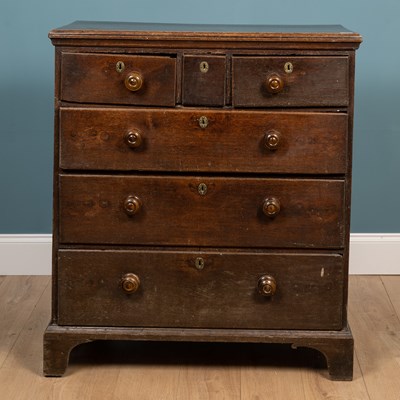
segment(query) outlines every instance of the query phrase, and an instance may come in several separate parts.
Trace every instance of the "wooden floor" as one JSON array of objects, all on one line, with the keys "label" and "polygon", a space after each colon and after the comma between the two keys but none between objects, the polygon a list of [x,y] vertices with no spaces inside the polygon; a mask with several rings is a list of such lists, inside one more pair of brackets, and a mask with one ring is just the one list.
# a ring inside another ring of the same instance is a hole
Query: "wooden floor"
[{"label": "wooden floor", "polygon": [[369,400],[400,400],[400,276],[385,277],[373,276],[354,276],[350,278],[349,319],[355,340],[355,357],[354,378],[353,382],[333,382],[327,379],[327,371],[319,365],[322,359],[314,350],[303,349],[293,350],[286,346],[243,344],[216,344],[109,342],[96,342],[77,347],[71,355],[70,365],[64,378],[43,378],[42,373],[42,334],[49,320],[50,306],[50,277],[4,277],[0,277],[0,400],[24,399],[35,400],[64,399],[83,400],[87,399],[106,400],[132,399],[139,400],[204,400],[209,399],[226,400],[311,400],[316,399]]}]

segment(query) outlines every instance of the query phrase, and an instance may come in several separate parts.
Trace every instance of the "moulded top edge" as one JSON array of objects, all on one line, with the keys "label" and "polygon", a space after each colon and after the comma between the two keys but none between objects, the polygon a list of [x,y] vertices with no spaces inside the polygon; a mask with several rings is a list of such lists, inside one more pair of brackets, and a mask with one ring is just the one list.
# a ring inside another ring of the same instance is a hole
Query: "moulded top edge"
[{"label": "moulded top edge", "polygon": [[50,31],[49,35],[51,39],[130,39],[147,41],[156,40],[190,40],[197,41],[206,40],[217,41],[221,40],[228,41],[234,40],[255,41],[263,41],[322,42],[346,42],[361,43],[362,39],[360,35],[349,30],[340,25],[223,25],[189,24],[148,23],[120,22],[76,21],[68,25]]}]

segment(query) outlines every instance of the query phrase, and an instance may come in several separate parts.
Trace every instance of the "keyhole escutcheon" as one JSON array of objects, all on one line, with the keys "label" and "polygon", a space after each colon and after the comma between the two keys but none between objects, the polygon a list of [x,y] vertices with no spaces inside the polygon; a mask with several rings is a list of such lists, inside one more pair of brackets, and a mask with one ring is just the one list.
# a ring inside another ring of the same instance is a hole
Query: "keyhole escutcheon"
[{"label": "keyhole escutcheon", "polygon": [[197,257],[195,260],[195,266],[198,270],[202,270],[204,268],[205,264],[205,262],[203,258],[201,257]]},{"label": "keyhole escutcheon", "polygon": [[125,66],[124,62],[120,61],[119,60],[116,64],[116,71],[120,73],[121,73],[125,70]]},{"label": "keyhole escutcheon", "polygon": [[208,125],[209,122],[207,117],[205,116],[201,116],[198,121],[199,121],[199,124],[200,128],[205,129]]},{"label": "keyhole escutcheon", "polygon": [[198,186],[198,193],[202,196],[206,195],[207,191],[207,189],[208,189],[206,184],[204,183],[200,183]]},{"label": "keyhole escutcheon", "polygon": [[290,62],[286,62],[284,65],[284,71],[289,74],[293,72],[293,64]]},{"label": "keyhole escutcheon", "polygon": [[201,62],[200,63],[200,71],[203,73],[207,73],[209,69],[209,65],[208,62],[204,61],[203,61]]}]

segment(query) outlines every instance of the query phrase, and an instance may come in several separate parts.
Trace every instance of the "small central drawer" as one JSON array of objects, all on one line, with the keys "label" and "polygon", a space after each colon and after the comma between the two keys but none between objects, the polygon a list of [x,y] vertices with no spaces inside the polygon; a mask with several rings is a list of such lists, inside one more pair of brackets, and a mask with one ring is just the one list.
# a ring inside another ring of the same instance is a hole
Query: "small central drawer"
[{"label": "small central drawer", "polygon": [[319,174],[339,174],[346,172],[347,138],[348,117],[343,113],[234,111],[198,110],[162,110],[107,108],[60,108],[60,165],[62,169],[89,170],[151,171],[228,172]]},{"label": "small central drawer", "polygon": [[176,71],[176,59],[168,56],[117,55],[110,54],[63,53],[61,59],[61,99],[65,101],[84,103],[119,104],[165,106],[175,106]]},{"label": "small central drawer", "polygon": [[60,175],[60,242],[65,243],[76,243],[144,245],[156,245],[161,243],[165,246],[177,245],[188,246],[243,247],[341,248],[344,243],[343,226],[344,180],[248,178],[149,176],[72,175]]},{"label": "small central drawer", "polygon": [[292,254],[242,253],[222,251],[216,252],[151,251],[85,250],[60,250],[58,254],[59,267],[58,271],[58,322],[62,325],[168,327],[266,329],[342,329],[343,282],[343,257],[331,254]]},{"label": "small central drawer", "polygon": [[183,105],[212,106],[225,106],[226,73],[226,61],[225,56],[221,56],[199,55],[195,56],[191,55],[185,55],[183,59],[183,72],[182,95],[182,101]]},{"label": "small central drawer", "polygon": [[349,102],[349,64],[347,56],[338,57],[286,56],[284,57],[233,57],[232,102],[235,107],[300,107],[313,106],[317,107],[328,106],[348,106]]}]

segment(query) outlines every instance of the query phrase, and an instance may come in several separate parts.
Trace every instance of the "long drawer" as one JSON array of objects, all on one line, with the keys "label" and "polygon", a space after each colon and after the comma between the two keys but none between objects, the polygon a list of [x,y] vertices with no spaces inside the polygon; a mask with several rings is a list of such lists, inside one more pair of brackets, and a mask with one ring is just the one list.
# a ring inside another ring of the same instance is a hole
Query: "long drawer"
[{"label": "long drawer", "polygon": [[65,243],[83,243],[155,245],[162,243],[164,245],[240,247],[290,247],[339,248],[344,246],[343,222],[344,180],[249,178],[214,177],[143,176],[76,175],[60,175],[60,242]]},{"label": "long drawer", "polygon": [[[204,110],[163,110],[106,108],[60,108],[60,166],[64,169],[89,170],[204,171],[227,172],[337,174],[344,173],[346,169],[347,128],[348,124],[347,115],[342,113],[226,111]],[[206,126],[199,124],[206,117]]]},{"label": "long drawer", "polygon": [[[127,251],[104,250],[100,251],[82,251],[59,250],[58,294],[58,321],[60,325],[168,327],[188,327],[266,329],[341,329],[343,296],[343,261],[340,255],[243,253],[215,252]],[[198,268],[198,259],[203,259],[202,267]],[[274,284],[273,290],[268,289]]]}]

